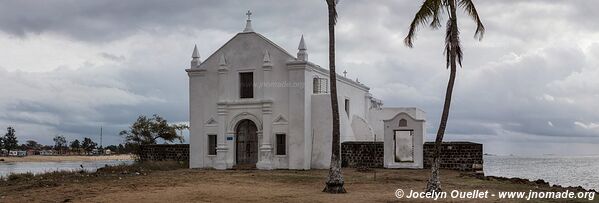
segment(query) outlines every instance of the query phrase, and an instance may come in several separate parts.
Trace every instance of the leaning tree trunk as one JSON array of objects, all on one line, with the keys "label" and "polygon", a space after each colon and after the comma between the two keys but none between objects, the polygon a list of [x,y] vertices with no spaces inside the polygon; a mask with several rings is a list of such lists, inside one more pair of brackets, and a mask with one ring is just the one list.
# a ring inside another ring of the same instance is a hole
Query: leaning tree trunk
[{"label": "leaning tree trunk", "polygon": [[455,80],[456,69],[452,67],[448,84],[444,106],[440,124],[435,142],[435,146],[434,155],[433,161],[431,165],[431,169],[432,171],[430,179],[428,181],[426,191],[428,192],[437,191],[437,192],[441,191],[441,187],[439,175],[441,148],[441,144],[443,140],[447,122],[449,115],[449,111],[450,107],[453,88]]},{"label": "leaning tree trunk", "polygon": [[336,14],[335,6],[328,5],[329,21],[329,65],[330,71],[329,75],[330,81],[330,92],[332,108],[333,127],[332,130],[332,149],[330,169],[323,192],[332,193],[345,193],[346,191],[343,186],[344,184],[344,180],[341,171],[340,148],[340,131],[338,101],[337,97],[335,63],[335,39],[334,30]]},{"label": "leaning tree trunk", "polygon": [[439,172],[441,159],[441,147],[449,115],[450,108],[453,90],[456,76],[457,66],[456,62],[457,58],[458,42],[458,35],[455,1],[451,0],[449,1],[450,11],[450,19],[448,36],[450,49],[449,51],[450,67],[450,75],[447,87],[444,105],[442,114],[435,142],[433,161],[431,165],[431,176],[427,183],[426,190],[427,192],[431,192],[435,191],[438,192],[442,191]]}]

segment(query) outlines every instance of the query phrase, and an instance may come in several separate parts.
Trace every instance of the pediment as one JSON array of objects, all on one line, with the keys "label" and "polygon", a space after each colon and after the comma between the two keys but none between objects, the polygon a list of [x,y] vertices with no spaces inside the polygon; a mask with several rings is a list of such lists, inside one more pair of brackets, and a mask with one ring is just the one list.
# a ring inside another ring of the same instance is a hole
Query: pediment
[{"label": "pediment", "polygon": [[282,116],[284,115],[280,115],[276,117],[273,121],[274,124],[286,124],[289,122]]},{"label": "pediment", "polygon": [[204,124],[209,125],[217,125],[218,124],[216,120],[213,118],[211,118]]},{"label": "pediment", "polygon": [[[206,58],[200,66],[205,69],[215,68],[219,67],[221,55],[226,55],[227,65],[232,69],[236,69],[236,67],[244,65],[245,64],[240,64],[240,61],[244,62],[248,60],[254,60],[263,62],[264,56],[264,50],[268,50],[271,61],[276,60],[276,57],[285,57],[285,60],[294,59],[295,57],[279,46],[267,38],[258,33],[252,32],[246,33],[239,33]],[[261,50],[256,52],[247,50]]]}]

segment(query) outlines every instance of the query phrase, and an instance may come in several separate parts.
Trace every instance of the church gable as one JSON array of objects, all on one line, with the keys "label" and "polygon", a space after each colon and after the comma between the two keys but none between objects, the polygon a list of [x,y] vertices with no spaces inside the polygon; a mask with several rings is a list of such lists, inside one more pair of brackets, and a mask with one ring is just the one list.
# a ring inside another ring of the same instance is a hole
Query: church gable
[{"label": "church gable", "polygon": [[215,70],[221,65],[223,56],[225,58],[226,64],[229,68],[236,69],[255,69],[261,67],[263,64],[264,53],[267,51],[270,55],[272,61],[274,62],[279,61],[284,62],[295,58],[293,56],[276,44],[260,34],[253,32],[246,33],[239,33],[222,46],[204,61],[199,67],[200,69]]}]

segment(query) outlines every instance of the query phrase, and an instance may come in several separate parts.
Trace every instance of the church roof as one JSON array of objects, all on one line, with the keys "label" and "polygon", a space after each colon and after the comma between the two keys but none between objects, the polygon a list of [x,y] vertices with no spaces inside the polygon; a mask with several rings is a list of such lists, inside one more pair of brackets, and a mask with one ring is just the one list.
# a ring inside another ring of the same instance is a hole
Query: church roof
[{"label": "church roof", "polygon": [[[246,27],[242,32],[238,33],[224,44],[215,51],[202,62],[202,64],[206,62],[211,58],[222,49],[239,36],[242,35],[254,35],[258,37],[274,47],[292,59],[297,60],[297,57],[292,55],[283,48],[264,36],[254,31],[251,27],[251,21],[248,16]],[[343,76],[337,73],[337,80],[344,82],[353,86],[367,91],[371,88],[361,83]],[[329,74],[329,70],[322,67],[311,62],[307,61],[310,66],[314,68],[314,70],[322,74],[327,75]],[[298,49],[301,50],[307,50],[307,48],[303,35],[302,35]],[[251,15],[249,11],[247,12]],[[247,29],[249,25],[249,29]]]},{"label": "church roof", "polygon": [[256,32],[252,31],[250,32],[244,32],[238,33],[224,44],[204,60],[204,62],[208,61],[211,58],[222,49],[228,44],[236,38],[241,35],[254,35],[260,38],[266,42],[279,50],[291,58],[295,59],[296,57],[292,55],[284,49],[278,45],[262,35]]}]

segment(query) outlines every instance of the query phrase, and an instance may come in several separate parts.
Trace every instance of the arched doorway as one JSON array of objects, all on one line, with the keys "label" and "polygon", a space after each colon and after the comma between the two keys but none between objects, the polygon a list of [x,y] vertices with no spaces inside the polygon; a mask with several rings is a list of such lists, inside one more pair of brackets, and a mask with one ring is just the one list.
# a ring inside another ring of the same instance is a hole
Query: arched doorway
[{"label": "arched doorway", "polygon": [[258,160],[258,140],[257,129],[256,125],[253,121],[246,119],[240,121],[237,125],[235,133],[236,133],[236,161],[237,167],[255,167]]}]

